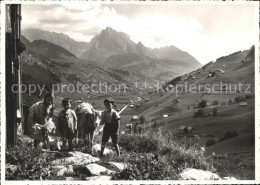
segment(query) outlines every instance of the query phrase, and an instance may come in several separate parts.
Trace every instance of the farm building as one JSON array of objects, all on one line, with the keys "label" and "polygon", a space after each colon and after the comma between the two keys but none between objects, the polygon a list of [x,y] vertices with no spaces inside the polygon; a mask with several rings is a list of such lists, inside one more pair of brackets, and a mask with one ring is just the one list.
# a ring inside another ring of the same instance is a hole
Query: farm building
[{"label": "farm building", "polygon": [[132,117],[132,121],[135,121],[139,119],[137,115],[135,115]]},{"label": "farm building", "polygon": [[240,101],[239,106],[244,107],[245,107],[249,104],[246,102],[241,102]]}]

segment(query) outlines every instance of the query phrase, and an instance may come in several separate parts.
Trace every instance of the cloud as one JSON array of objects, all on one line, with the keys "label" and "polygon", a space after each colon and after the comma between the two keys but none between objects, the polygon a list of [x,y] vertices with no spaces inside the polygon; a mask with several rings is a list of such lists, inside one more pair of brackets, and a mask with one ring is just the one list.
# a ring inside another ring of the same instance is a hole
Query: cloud
[{"label": "cloud", "polygon": [[235,51],[249,48],[254,42],[254,14],[252,5],[193,5],[165,5],[117,4],[103,5],[95,3],[72,3],[68,4],[36,5],[22,5],[22,29],[34,27],[50,31],[61,32],[68,35],[78,41],[89,41],[103,29],[110,27],[130,35],[131,39],[136,43],[140,41],[145,45],[152,48],[173,45],[183,50],[188,52],[201,62],[205,63],[224,55],[229,54]]}]

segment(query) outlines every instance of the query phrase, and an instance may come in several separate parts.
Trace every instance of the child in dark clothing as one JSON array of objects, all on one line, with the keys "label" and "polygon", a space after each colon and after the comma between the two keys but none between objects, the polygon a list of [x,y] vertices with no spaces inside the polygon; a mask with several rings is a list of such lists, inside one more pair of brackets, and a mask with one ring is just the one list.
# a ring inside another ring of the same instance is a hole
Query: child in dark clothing
[{"label": "child in dark clothing", "polygon": [[118,113],[112,108],[114,103],[114,101],[109,99],[105,99],[104,102],[104,104],[107,110],[103,112],[102,117],[101,115],[101,120],[100,124],[105,124],[103,131],[102,142],[100,158],[101,156],[102,158],[104,150],[109,139],[111,137],[114,146],[118,157],[119,155],[120,157],[120,152],[118,144],[118,137],[120,126],[120,117]]},{"label": "child in dark clothing", "polygon": [[66,98],[62,100],[62,105],[64,109],[59,113],[58,120],[59,129],[62,139],[63,147],[66,147],[67,140],[68,140],[69,150],[72,150],[72,141],[74,137],[74,133],[76,132],[77,128],[77,119],[76,115],[74,111],[70,109],[71,105],[71,100],[68,98]]}]

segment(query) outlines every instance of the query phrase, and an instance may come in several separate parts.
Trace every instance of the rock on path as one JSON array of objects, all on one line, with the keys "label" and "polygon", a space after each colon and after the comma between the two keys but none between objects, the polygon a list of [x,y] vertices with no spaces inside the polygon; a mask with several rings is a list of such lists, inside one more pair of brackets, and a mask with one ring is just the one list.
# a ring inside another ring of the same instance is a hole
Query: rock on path
[{"label": "rock on path", "polygon": [[51,165],[70,165],[68,164],[77,165],[86,165],[92,163],[94,163],[100,161],[100,159],[92,156],[93,155],[83,153],[81,152],[76,151],[68,153],[72,155],[72,156],[59,159],[57,159],[53,161],[51,161]]},{"label": "rock on path", "polygon": [[236,178],[232,177],[225,177],[221,178],[218,174],[210,172],[211,171],[205,171],[197,169],[190,168],[186,168],[188,169],[183,170],[181,174],[180,175],[180,179],[183,180],[237,180]]}]

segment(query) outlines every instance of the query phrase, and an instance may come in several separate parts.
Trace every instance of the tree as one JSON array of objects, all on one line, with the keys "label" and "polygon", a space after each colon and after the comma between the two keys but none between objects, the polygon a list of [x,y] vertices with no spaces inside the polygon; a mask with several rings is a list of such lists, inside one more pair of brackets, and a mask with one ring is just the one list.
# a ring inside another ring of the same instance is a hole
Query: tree
[{"label": "tree", "polygon": [[145,118],[142,114],[142,117],[141,115],[139,119],[140,123],[141,124],[145,123]]},{"label": "tree", "polygon": [[204,111],[201,109],[200,109],[196,112],[195,113],[193,117],[194,118],[203,117],[204,115]]},{"label": "tree", "polygon": [[229,105],[233,104],[233,103],[232,99],[229,99],[228,103]]},{"label": "tree", "polygon": [[215,107],[214,106],[212,116],[216,116],[217,114],[217,108]]},{"label": "tree", "polygon": [[199,108],[205,108],[207,105],[207,101],[206,100],[202,100],[198,105]]}]

